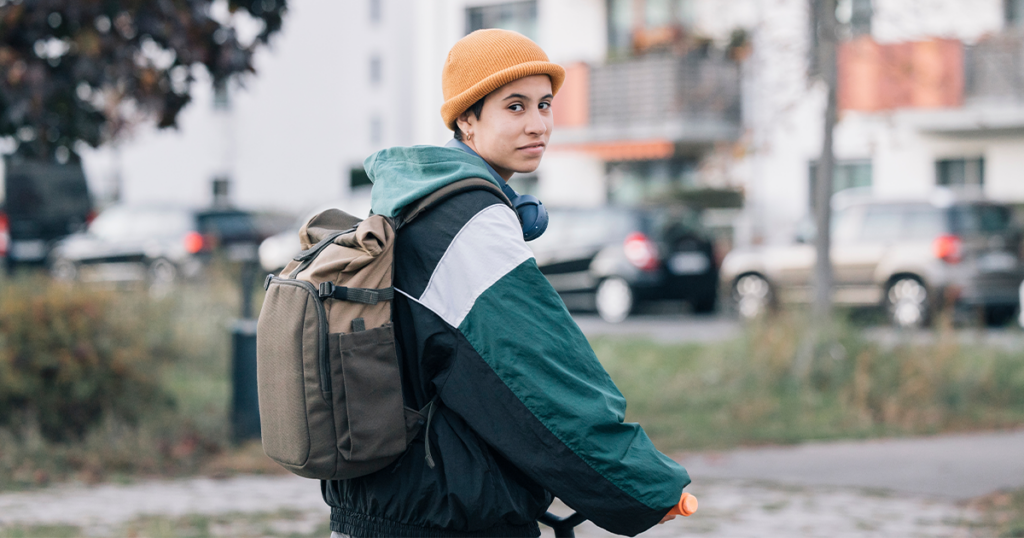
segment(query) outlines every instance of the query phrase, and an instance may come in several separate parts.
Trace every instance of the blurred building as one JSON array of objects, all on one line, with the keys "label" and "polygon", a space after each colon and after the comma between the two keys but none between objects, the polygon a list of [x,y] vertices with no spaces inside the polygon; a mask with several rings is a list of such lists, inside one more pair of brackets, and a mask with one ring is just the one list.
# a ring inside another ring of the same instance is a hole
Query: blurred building
[{"label": "blurred building", "polygon": [[[836,189],[860,188],[881,197],[924,197],[937,187],[974,192],[997,200],[1024,203],[1024,183],[1019,176],[1024,152],[1024,102],[1020,84],[1024,75],[1021,1],[1003,0],[909,2],[898,0],[848,0],[839,4],[846,23],[838,59],[840,120],[835,131]],[[804,64],[812,44],[805,2],[773,2],[752,30],[754,51],[747,67],[747,157],[742,159],[748,203],[747,241],[790,241],[796,223],[810,211],[813,172],[821,150],[824,95],[821,86],[806,83],[800,64]]]},{"label": "blurred building", "polygon": [[291,0],[282,31],[256,57],[256,74],[229,88],[226,103],[218,103],[202,70],[197,68],[193,102],[180,114],[179,128],[159,131],[150,125],[141,126],[117,147],[108,146],[82,155],[95,192],[108,199],[117,190],[129,202],[173,201],[197,206],[213,202],[215,180],[226,179],[227,200],[239,206],[301,210],[347,197],[353,185],[367,182],[361,171],[363,158],[383,147],[414,144],[413,97],[415,0],[364,0],[345,2],[326,0]]},{"label": "blurred building", "polygon": [[[569,74],[554,106],[556,127],[547,156],[536,174],[513,178],[519,189],[537,194],[549,205],[592,205],[686,198],[696,193],[742,193],[744,209],[705,211],[709,223],[735,225],[738,242],[788,241],[810,209],[811,177],[821,150],[824,92],[808,75],[813,40],[807,0],[353,0],[293,0],[282,33],[257,58],[258,74],[230,94],[230,111],[216,111],[206,84],[198,84],[195,102],[183,112],[180,131],[141,129],[131,141],[85,155],[87,168],[99,192],[119,177],[126,200],[209,201],[214,177],[228,177],[228,198],[243,205],[299,208],[344,196],[367,181],[359,165],[373,150],[394,145],[442,144],[452,136],[440,120],[442,64],[451,45],[472,30],[490,27],[514,29],[536,40]],[[1024,156],[1024,0],[840,0],[844,42],[839,53],[841,117],[835,135],[837,189],[859,187],[882,196],[924,196],[937,186],[979,191],[999,200],[1024,202],[1024,181],[1017,178]]]},{"label": "blurred building", "polygon": [[[569,74],[555,105],[556,128],[549,151],[535,178],[523,182],[550,204],[588,205],[665,199],[688,191],[737,189],[745,196],[745,210],[735,221],[740,242],[790,241],[797,223],[809,214],[813,173],[821,151],[824,92],[808,75],[813,40],[807,0],[528,0],[524,1],[430,0],[418,3],[417,83],[428,91],[417,94],[418,124],[428,127],[430,139],[446,136],[436,117],[440,94],[440,67],[447,49],[460,37],[481,26],[514,29],[534,38]],[[1024,181],[1017,177],[1024,159],[1024,31],[1024,3],[1019,0],[958,1],[840,0],[839,12],[844,38],[839,57],[841,118],[836,131],[836,189],[861,188],[882,196],[925,196],[937,186],[979,191],[995,199],[1024,202]]]},{"label": "blurred building", "polygon": [[438,120],[441,66],[449,48],[459,39],[475,29],[495,27],[519,31],[538,42],[552,59],[568,68],[566,83],[554,102],[555,129],[549,150],[536,175],[512,179],[520,189],[536,193],[550,205],[598,205],[609,202],[632,203],[699,185],[698,168],[712,160],[722,145],[731,146],[741,137],[743,126],[741,110],[741,63],[729,55],[742,52],[728,46],[732,33],[750,13],[753,0],[724,3],[707,1],[561,0],[493,1],[483,0],[425,0],[417,4],[422,13],[418,20],[419,85],[428,90],[420,94],[422,119],[417,122],[430,129],[429,138],[451,136]]}]

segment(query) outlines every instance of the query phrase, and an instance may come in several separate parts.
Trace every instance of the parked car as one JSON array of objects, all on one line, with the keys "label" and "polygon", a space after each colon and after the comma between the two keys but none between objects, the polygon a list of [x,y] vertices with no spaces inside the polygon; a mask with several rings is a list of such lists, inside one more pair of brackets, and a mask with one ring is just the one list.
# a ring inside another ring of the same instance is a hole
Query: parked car
[{"label": "parked car", "polygon": [[229,209],[198,210],[179,207],[118,205],[104,211],[82,232],[67,237],[55,246],[49,259],[52,277],[63,280],[145,280],[155,284],[167,284],[180,278],[196,276],[215,251],[234,259],[255,259],[257,246],[261,238],[253,224],[252,216],[245,211]]},{"label": "parked car", "polygon": [[306,212],[285,231],[266,238],[259,246],[259,258],[261,267],[267,272],[278,273],[302,250],[298,234],[300,229],[315,215],[325,210],[333,208],[339,208],[355,216],[369,215],[370,205],[368,192],[366,196],[356,196],[348,200],[331,203]]},{"label": "parked car", "polygon": [[[833,295],[835,304],[857,306],[883,305],[894,325],[908,327],[927,324],[937,309],[947,304],[981,308],[990,324],[1009,322],[1019,305],[1019,287],[1024,276],[1021,260],[1021,236],[1009,206],[982,200],[959,200],[946,194],[931,200],[884,201],[859,198],[833,201],[832,256],[835,285]],[[778,303],[809,303],[813,292],[812,283],[816,254],[810,236],[803,236],[794,244],[733,250],[722,262],[721,279],[741,317],[756,317]]]},{"label": "parked car", "polygon": [[46,259],[55,241],[79,230],[94,217],[93,208],[84,173],[80,163],[61,164],[28,159],[16,156],[4,156],[3,173],[0,177],[0,256],[8,269],[20,264],[42,264]]},{"label": "parked car", "polygon": [[625,319],[639,302],[657,299],[676,299],[690,302],[696,312],[706,313],[715,310],[717,298],[717,270],[712,244],[693,212],[683,208],[633,208],[608,206],[594,209],[551,209],[549,228],[542,237],[530,243],[541,271],[570,308],[595,308],[601,317],[610,322],[619,322]]}]

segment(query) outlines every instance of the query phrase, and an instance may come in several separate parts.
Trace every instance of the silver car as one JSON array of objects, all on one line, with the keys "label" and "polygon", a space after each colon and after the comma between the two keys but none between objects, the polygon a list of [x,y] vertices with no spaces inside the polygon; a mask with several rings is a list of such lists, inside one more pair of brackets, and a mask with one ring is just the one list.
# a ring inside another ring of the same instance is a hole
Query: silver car
[{"label": "silver car", "polygon": [[[833,295],[835,304],[853,306],[883,305],[894,324],[907,327],[926,325],[937,310],[947,306],[979,308],[990,325],[1009,322],[1020,305],[1019,290],[1024,274],[1021,259],[1021,235],[1009,206],[982,200],[960,200],[947,196],[927,201],[885,201],[865,199],[834,200],[832,229]],[[810,303],[813,293],[813,275],[816,256],[811,234],[804,234],[795,244],[734,250],[724,258],[720,273],[723,286],[741,317],[752,318],[781,303]]]}]

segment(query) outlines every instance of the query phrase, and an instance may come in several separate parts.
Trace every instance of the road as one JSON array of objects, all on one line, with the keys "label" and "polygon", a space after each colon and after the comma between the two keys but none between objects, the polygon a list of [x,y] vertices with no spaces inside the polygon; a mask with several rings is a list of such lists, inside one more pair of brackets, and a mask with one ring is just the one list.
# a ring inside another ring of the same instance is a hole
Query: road
[{"label": "road", "polygon": [[[714,537],[806,536],[810,537],[925,536],[933,537],[984,536],[985,529],[965,524],[980,519],[980,515],[963,500],[1004,488],[1024,488],[1024,430],[1020,431],[908,439],[812,443],[789,447],[766,447],[680,455],[695,481],[688,490],[699,497],[701,508],[695,516],[652,528],[644,536],[659,537],[699,535]],[[89,536],[116,536],[121,525],[145,515],[172,517],[191,515],[276,513],[278,527],[316,529],[329,515],[316,482],[286,474],[282,476],[246,476],[217,480],[205,478],[91,486],[64,485],[36,491],[0,494],[0,527],[64,524],[79,526]],[[611,536],[587,522],[576,533],[582,538]],[[568,512],[563,505],[552,510]]]},{"label": "road", "polygon": [[576,313],[572,316],[588,337],[603,336],[616,336],[649,338],[660,343],[684,343],[688,342],[701,343],[717,342],[734,338],[742,333],[742,324],[736,319],[722,315],[698,315],[678,313],[660,314],[639,314],[631,316],[621,323],[615,324],[607,323],[595,314]]},{"label": "road", "polygon": [[981,433],[902,439],[808,443],[793,447],[746,448],[716,453],[704,453],[679,458],[695,479],[740,479],[806,486],[831,486],[868,489],[898,494],[917,495],[933,498],[961,501],[986,494],[998,489],[1024,489],[1024,430],[1005,432]]},{"label": "road", "polygon": [[[728,340],[743,334],[743,323],[735,317],[727,314],[699,315],[677,312],[662,313],[644,313],[636,314],[617,324],[607,323],[595,314],[583,313],[574,313],[573,318],[588,337],[608,336],[649,338],[659,343],[710,343]],[[957,329],[957,338],[961,345],[968,346],[978,345],[998,348],[1010,351],[1024,349],[1024,330],[1012,325],[1007,327],[993,328],[966,327]],[[934,342],[937,338],[936,331],[927,329],[915,330],[899,330],[883,324],[864,328],[863,333],[866,337],[884,346],[890,346],[905,342],[924,343]]]}]

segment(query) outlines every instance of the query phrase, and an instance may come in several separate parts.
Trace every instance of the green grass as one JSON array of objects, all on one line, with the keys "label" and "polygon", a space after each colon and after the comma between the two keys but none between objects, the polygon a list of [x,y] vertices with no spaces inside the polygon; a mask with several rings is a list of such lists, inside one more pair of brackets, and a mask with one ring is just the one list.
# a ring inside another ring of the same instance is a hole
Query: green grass
[{"label": "green grass", "polygon": [[592,343],[598,356],[628,401],[627,420],[640,422],[659,448],[669,451],[725,448],[740,445],[781,444],[810,440],[888,436],[1013,427],[1024,424],[1024,352],[1012,353],[995,349],[962,348],[945,329],[932,344],[901,344],[887,349],[864,338],[860,332],[842,324],[826,329],[817,340],[811,337],[800,319],[794,314],[748,329],[739,340],[717,344],[664,345],[636,339],[595,338]]},{"label": "green grass", "polygon": [[[723,343],[664,345],[645,340],[602,337],[591,340],[596,353],[628,400],[627,420],[640,422],[659,448],[669,452],[826,439],[877,437],[1013,427],[1024,424],[1024,353],[959,345],[953,331],[942,328],[932,342],[881,346],[863,337],[862,330],[844,322],[819,331],[814,339],[799,314],[779,315],[745,330],[741,337]],[[153,299],[144,288],[109,291],[111,304],[123,305],[124,323],[142,326],[140,348],[154,349],[156,379],[171,404],[150,410],[135,423],[108,416],[75,442],[52,442],[32,428],[0,428],[0,490],[33,487],[61,481],[129,481],[141,476],[184,476],[202,473],[222,476],[238,472],[281,472],[263,453],[258,443],[232,447],[228,428],[230,325],[238,313],[239,290],[228,269],[221,268],[204,281],[181,286],[165,297]],[[0,288],[13,286],[44,289],[32,278],[0,281]],[[254,303],[259,309],[261,288]]]}]

